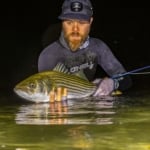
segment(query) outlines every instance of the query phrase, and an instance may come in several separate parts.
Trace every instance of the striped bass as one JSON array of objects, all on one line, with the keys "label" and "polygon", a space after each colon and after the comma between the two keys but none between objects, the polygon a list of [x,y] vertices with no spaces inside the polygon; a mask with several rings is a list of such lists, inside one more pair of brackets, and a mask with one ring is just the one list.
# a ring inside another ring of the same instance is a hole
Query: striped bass
[{"label": "striped bass", "polygon": [[82,98],[90,96],[94,93],[96,89],[96,85],[94,83],[90,82],[87,80],[78,76],[71,74],[69,74],[63,70],[64,71],[60,71],[59,69],[55,69],[51,71],[46,71],[38,73],[35,74],[30,76],[17,84],[14,88],[14,92],[20,97],[29,101],[36,102],[48,102],[50,101],[50,97],[49,94],[52,90],[57,88],[60,87],[67,88],[68,92],[67,97],[67,99],[71,99]]}]

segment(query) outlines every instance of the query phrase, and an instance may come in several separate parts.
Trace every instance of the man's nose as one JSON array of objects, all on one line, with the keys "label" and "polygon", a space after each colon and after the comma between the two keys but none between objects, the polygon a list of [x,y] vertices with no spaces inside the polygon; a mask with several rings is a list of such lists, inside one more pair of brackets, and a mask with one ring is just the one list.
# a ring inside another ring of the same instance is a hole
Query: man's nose
[{"label": "man's nose", "polygon": [[79,31],[79,27],[77,22],[74,22],[73,25],[73,29],[72,27],[73,31],[77,32],[75,31]]}]

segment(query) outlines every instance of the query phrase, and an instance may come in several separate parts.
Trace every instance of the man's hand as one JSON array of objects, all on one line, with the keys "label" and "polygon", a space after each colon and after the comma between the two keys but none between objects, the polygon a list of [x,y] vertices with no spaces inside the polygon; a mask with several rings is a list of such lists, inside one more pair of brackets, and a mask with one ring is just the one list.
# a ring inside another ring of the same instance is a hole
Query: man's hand
[{"label": "man's hand", "polygon": [[102,96],[109,95],[113,92],[114,88],[114,84],[115,84],[113,79],[109,78],[105,77],[107,78],[103,78],[105,79],[100,80],[99,84],[98,84],[96,92],[92,95],[94,96]]}]

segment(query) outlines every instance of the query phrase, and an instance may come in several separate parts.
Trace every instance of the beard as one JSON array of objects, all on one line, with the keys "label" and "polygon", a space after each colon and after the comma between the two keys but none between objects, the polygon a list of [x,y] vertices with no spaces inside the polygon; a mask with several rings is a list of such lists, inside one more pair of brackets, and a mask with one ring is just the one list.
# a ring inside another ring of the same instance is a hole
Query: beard
[{"label": "beard", "polygon": [[71,33],[66,35],[65,33],[65,38],[67,42],[68,45],[72,51],[76,51],[76,50],[80,48],[78,47],[80,47],[83,42],[84,44],[85,39],[86,41],[87,35],[88,34],[82,35],[81,34],[77,32],[73,32]]}]

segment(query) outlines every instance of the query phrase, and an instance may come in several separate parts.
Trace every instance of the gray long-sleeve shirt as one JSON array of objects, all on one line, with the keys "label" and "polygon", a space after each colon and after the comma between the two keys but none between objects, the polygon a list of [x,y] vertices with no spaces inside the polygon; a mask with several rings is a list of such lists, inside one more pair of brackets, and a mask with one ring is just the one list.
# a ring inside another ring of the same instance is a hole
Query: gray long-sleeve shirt
[{"label": "gray long-sleeve shirt", "polygon": [[[48,70],[52,70],[59,62],[63,63],[69,70],[72,73],[79,72],[77,71],[83,70],[86,76],[90,81],[94,80],[94,76],[96,71],[97,65],[100,65],[108,75],[108,76],[112,77],[114,75],[126,72],[126,71],[122,65],[113,54],[110,49],[102,40],[95,38],[89,37],[87,41],[78,50],[74,52],[70,50],[62,35],[61,35],[60,39],[51,44],[42,51],[39,57],[38,62],[38,68],[39,72]],[[129,76],[121,78],[117,81],[119,81],[119,85],[118,89],[123,90],[124,90],[131,86],[131,80]]]}]

